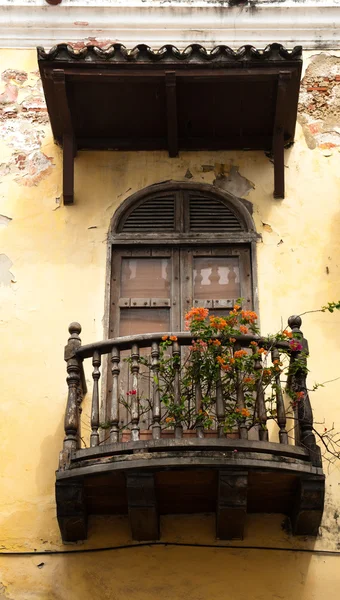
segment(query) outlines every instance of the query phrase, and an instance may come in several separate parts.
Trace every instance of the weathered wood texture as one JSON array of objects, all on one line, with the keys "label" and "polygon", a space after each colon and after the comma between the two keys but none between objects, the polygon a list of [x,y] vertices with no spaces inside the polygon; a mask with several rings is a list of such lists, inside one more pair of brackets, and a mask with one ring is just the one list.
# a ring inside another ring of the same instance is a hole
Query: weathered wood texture
[{"label": "weathered wood texture", "polygon": [[248,483],[247,472],[231,471],[220,470],[218,473],[218,489],[216,513],[216,538],[225,540],[232,539],[243,539],[244,533],[244,527],[247,510],[247,495]]},{"label": "weathered wood texture", "polygon": [[[185,468],[176,462],[171,468],[152,470],[135,467],[129,472],[101,472],[83,477],[81,484],[75,475],[69,480],[57,481],[57,491],[58,519],[64,540],[84,539],[86,535],[86,514],[128,514],[134,539],[141,540],[160,539],[159,515],[174,514],[216,513],[216,536],[220,539],[242,539],[247,513],[279,513],[291,517],[293,535],[317,535],[323,509],[324,477],[320,475],[290,473],[268,468],[253,469],[249,461],[247,465],[215,468],[191,464],[189,456]],[[144,462],[141,455],[140,463]]]},{"label": "weathered wood texture", "polygon": [[291,515],[293,535],[306,535],[317,536],[323,513],[325,489],[324,478],[320,477],[301,477],[299,481],[298,488],[293,509]]},{"label": "weathered wood texture", "polygon": [[87,510],[85,502],[84,486],[82,481],[73,480],[72,482],[68,482],[56,481],[56,488],[57,517],[63,541],[73,542],[87,538]]},{"label": "weathered wood texture", "polygon": [[159,519],[157,501],[156,497],[154,477],[153,473],[143,472],[131,472],[126,475],[126,479],[128,506],[128,511],[132,535],[133,539],[141,541],[151,540],[155,540],[159,539],[160,532],[159,527]]}]

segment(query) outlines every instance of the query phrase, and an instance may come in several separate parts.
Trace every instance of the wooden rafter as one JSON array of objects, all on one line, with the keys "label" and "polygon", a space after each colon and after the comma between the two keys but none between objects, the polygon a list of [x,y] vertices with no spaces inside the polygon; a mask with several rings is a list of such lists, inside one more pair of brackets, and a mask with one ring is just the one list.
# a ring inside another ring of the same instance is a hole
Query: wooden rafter
[{"label": "wooden rafter", "polygon": [[178,154],[178,133],[177,110],[176,83],[176,73],[173,71],[165,71],[166,89],[167,120],[167,129],[168,149],[170,157],[176,157]]}]

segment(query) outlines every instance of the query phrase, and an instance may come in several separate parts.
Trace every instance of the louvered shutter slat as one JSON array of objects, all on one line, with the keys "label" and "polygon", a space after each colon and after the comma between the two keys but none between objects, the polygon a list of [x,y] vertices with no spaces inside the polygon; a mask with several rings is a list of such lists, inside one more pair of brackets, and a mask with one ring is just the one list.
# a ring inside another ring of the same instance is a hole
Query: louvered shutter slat
[{"label": "louvered shutter slat", "polygon": [[134,232],[139,231],[143,232],[162,231],[174,231],[175,205],[175,194],[165,196],[156,196],[147,200],[130,213],[125,222],[122,229],[122,232]]},{"label": "louvered shutter slat", "polygon": [[221,201],[215,198],[202,195],[193,194],[189,194],[190,202],[190,231],[197,231],[226,232],[226,231],[235,232],[242,231],[243,227],[238,218],[229,207]]}]

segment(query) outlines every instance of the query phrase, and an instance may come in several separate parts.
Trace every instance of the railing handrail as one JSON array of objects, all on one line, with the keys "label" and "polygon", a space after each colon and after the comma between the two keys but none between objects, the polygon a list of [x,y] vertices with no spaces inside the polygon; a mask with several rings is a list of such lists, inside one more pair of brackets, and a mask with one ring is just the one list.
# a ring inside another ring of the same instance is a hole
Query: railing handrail
[{"label": "railing handrail", "polygon": [[[146,334],[142,334],[113,338],[92,343],[80,346],[75,349],[75,355],[82,359],[92,357],[95,351],[101,354],[107,354],[112,351],[113,347],[117,347],[120,351],[130,349],[133,344],[137,344],[141,348],[150,347],[153,342],[160,343],[164,336],[177,336],[177,341],[180,346],[191,345],[194,338],[200,336],[194,336],[189,332],[162,332]],[[274,347],[289,350],[289,343],[285,341],[273,341],[272,339],[256,335],[247,334],[234,336],[235,343],[245,347],[249,346],[252,341],[256,341],[265,347]],[[210,339],[221,339],[221,335],[214,335]]]}]

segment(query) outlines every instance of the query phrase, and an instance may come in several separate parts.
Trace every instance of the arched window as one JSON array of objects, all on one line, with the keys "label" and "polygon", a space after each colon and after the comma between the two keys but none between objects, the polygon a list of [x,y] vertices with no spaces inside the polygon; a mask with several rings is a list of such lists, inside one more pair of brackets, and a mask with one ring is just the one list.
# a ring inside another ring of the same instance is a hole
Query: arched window
[{"label": "arched window", "polygon": [[209,185],[173,182],[148,187],[127,199],[116,212],[113,219],[109,236],[111,259],[109,337],[158,332],[175,332],[183,329],[185,313],[193,306],[204,306],[221,316],[229,311],[237,298],[243,297],[245,306],[256,309],[254,256],[257,236],[250,212],[242,201],[229,193],[223,192]]}]

